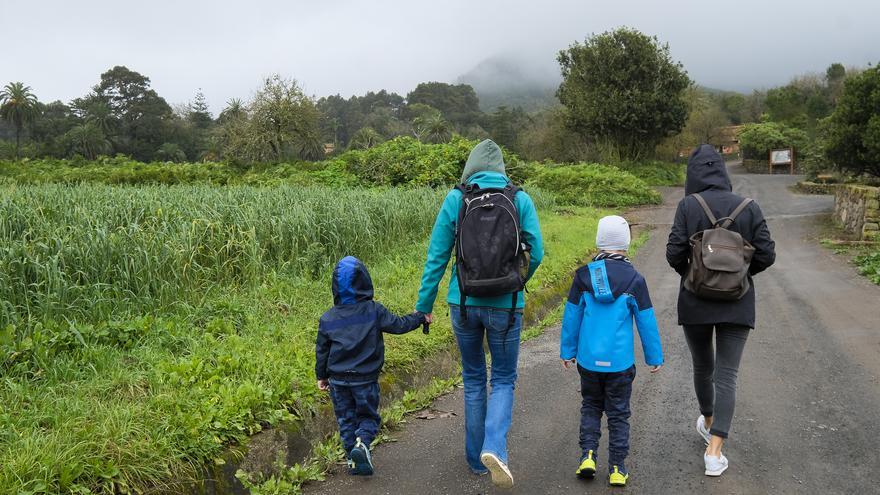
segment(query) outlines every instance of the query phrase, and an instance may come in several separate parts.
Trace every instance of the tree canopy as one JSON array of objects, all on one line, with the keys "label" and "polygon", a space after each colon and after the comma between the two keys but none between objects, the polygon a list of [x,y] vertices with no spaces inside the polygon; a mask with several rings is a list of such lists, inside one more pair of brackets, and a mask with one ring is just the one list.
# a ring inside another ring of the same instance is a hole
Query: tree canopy
[{"label": "tree canopy", "polygon": [[568,124],[576,132],[605,142],[614,148],[621,157],[633,159],[649,155],[662,139],[681,131],[689,113],[684,93],[691,82],[681,64],[672,60],[668,46],[634,29],[621,28],[587,38],[583,43],[576,42],[557,56],[564,77],[556,95],[567,110]]},{"label": "tree canopy", "polygon": [[864,173],[880,177],[880,122],[880,67],[875,67],[866,70],[846,80],[837,107],[828,120],[825,147],[825,155],[840,168],[858,174]]}]

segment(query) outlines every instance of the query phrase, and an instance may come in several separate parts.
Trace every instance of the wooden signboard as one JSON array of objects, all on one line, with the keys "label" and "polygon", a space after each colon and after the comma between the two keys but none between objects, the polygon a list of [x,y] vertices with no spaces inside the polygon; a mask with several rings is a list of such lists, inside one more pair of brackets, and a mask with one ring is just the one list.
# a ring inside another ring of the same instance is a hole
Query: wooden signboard
[{"label": "wooden signboard", "polygon": [[789,148],[787,149],[782,149],[770,150],[769,155],[769,173],[772,174],[774,166],[782,166],[789,165],[790,173],[794,175],[795,157],[794,148]]}]

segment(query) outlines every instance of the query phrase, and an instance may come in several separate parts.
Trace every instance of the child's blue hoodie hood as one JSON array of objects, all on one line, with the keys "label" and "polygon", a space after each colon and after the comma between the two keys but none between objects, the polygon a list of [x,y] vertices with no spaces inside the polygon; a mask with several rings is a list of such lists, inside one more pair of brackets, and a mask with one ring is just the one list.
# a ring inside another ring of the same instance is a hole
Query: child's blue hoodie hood
[{"label": "child's blue hoodie hood", "polygon": [[347,305],[372,300],[374,296],[373,283],[365,265],[358,259],[352,256],[347,256],[338,262],[334,270],[332,280],[332,289],[335,305]]}]

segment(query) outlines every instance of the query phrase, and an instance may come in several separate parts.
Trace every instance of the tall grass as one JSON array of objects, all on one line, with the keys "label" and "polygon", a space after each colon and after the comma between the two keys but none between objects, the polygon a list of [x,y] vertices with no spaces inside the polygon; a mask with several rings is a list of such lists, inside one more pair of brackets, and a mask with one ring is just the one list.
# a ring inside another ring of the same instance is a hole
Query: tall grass
[{"label": "tall grass", "polygon": [[285,186],[275,188],[190,186],[158,187],[131,187],[46,185],[42,186],[0,186],[0,326],[61,318],[96,321],[127,313],[154,310],[198,298],[219,285],[249,286],[259,282],[267,271],[314,277],[341,256],[353,254],[369,262],[400,246],[426,237],[442,194],[429,189],[333,189],[321,187],[296,188]]}]

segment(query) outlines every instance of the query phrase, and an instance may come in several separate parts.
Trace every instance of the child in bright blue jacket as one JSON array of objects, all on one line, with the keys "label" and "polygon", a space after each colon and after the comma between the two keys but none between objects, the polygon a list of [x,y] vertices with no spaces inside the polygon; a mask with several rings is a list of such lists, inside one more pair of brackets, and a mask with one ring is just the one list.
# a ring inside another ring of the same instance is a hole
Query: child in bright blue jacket
[{"label": "child in bright blue jacket", "polygon": [[580,375],[582,400],[580,434],[581,461],[576,474],[583,478],[592,478],[596,471],[596,453],[599,443],[602,414],[606,414],[609,432],[609,482],[613,485],[625,485],[628,477],[625,461],[629,447],[630,398],[635,377],[633,323],[635,319],[647,363],[654,374],[663,364],[662,348],[656,320],[645,279],[634,269],[626,255],[630,242],[630,228],[625,219],[618,216],[606,216],[599,221],[596,245],[601,250],[591,263],[577,270],[565,307],[560,344],[560,356],[566,369],[576,363]]}]

